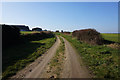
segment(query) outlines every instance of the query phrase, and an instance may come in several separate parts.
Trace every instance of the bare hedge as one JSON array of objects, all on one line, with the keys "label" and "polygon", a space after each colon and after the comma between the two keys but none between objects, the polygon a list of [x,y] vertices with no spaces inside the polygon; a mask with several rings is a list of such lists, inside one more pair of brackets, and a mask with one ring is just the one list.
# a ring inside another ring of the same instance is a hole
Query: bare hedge
[{"label": "bare hedge", "polygon": [[103,44],[103,39],[99,32],[98,32],[94,29],[85,29],[81,30],[77,30],[72,32],[72,36],[77,38],[78,40],[91,44],[96,44],[100,45]]}]

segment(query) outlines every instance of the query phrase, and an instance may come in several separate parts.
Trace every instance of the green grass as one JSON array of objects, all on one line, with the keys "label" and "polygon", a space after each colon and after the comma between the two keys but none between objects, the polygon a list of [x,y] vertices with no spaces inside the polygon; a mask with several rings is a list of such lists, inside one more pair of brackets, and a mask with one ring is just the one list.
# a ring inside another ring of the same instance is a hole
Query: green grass
[{"label": "green grass", "polygon": [[32,62],[36,59],[43,54],[52,46],[56,39],[56,37],[52,37],[54,38],[49,38],[37,41],[33,41],[25,43],[26,44],[16,45],[11,47],[3,51],[3,58],[2,56],[3,60],[2,58],[3,62],[3,72],[2,76],[4,80],[5,79],[11,76],[16,74],[18,71],[22,69],[27,65]]},{"label": "green grass", "polygon": [[58,35],[60,35],[67,39],[76,49],[79,54],[82,58],[85,63],[88,67],[89,70],[92,71],[92,72],[95,76],[95,78],[117,78],[119,77],[120,79],[120,74],[118,70],[119,69],[118,66],[118,62],[119,64],[118,60],[119,58],[118,53],[119,53],[117,49],[113,49],[102,45],[101,46],[97,45],[93,46],[95,45],[91,45],[84,43],[83,43],[79,41],[75,38],[71,38],[73,37],[71,36],[60,34]]},{"label": "green grass", "polygon": [[120,43],[118,39],[118,36],[119,34],[105,33],[101,33],[102,37],[106,40],[117,42],[119,42]]}]

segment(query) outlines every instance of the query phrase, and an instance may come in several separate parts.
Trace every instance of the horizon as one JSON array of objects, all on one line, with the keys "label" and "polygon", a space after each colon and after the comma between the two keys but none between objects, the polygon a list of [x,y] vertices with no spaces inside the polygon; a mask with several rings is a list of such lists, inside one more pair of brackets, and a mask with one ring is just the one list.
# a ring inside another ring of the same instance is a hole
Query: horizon
[{"label": "horizon", "polygon": [[2,5],[2,23],[9,24],[22,24],[27,26],[31,29],[35,27],[40,27],[40,28],[54,31],[58,30],[61,31],[61,30],[65,31],[69,31],[71,32],[75,30],[85,29],[89,28],[96,29],[98,32],[103,33],[118,33],[118,2],[3,2]]},{"label": "horizon", "polygon": [[[1,22],[0,25],[22,25],[22,26],[28,26],[31,32],[32,31],[32,29],[30,29],[30,27],[28,25],[24,25],[24,24],[2,24]],[[108,34],[120,34],[120,32],[113,32],[113,33],[110,32],[110,33],[109,32],[102,32],[107,34],[108,33]],[[32,28],[41,28],[42,30],[46,30],[49,31],[49,30],[46,29],[42,29],[41,27],[32,27]],[[63,30],[63,32],[73,32],[73,31],[65,31]],[[86,29],[92,29],[92,28],[86,28]],[[54,30],[53,32],[56,32],[57,30]],[[82,29],[79,29],[79,30],[82,30]],[[61,30],[58,31],[61,32]],[[50,30],[51,31],[51,30]],[[23,31],[24,32],[24,31]]]}]

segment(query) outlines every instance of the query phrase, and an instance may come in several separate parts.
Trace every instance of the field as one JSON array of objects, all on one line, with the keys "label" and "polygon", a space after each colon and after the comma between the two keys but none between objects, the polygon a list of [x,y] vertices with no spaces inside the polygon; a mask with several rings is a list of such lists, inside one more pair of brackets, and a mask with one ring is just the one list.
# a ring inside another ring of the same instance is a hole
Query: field
[{"label": "field", "polygon": [[[3,62],[3,77],[4,79],[17,73],[17,71],[21,70],[23,68],[27,65],[34,61],[34,60],[40,56],[44,53],[52,46],[56,39],[56,37],[51,37],[53,38],[48,38],[41,40],[37,41],[33,41],[27,42],[23,44],[15,45],[3,50],[3,60],[2,58]],[[27,33],[29,32],[25,32],[23,33]]]},{"label": "field", "polygon": [[119,42],[120,43],[118,39],[118,36],[119,34],[105,33],[101,33],[102,37],[107,40],[115,42]]},{"label": "field", "polygon": [[39,32],[37,31],[20,31],[21,34],[29,34]]},{"label": "field", "polygon": [[75,38],[71,38],[73,37],[71,35],[67,35],[59,34],[60,35],[67,39],[73,46],[74,47],[75,47],[80,56],[82,56],[83,61],[84,61],[86,66],[87,66],[90,71],[92,71],[93,74],[95,78],[116,78],[120,77],[120,75],[118,69],[119,69],[118,66],[118,62],[119,64],[118,59],[119,59],[118,57],[118,53],[119,53],[117,49],[113,49],[108,47],[104,45],[91,45],[84,43],[83,43],[79,41]]}]

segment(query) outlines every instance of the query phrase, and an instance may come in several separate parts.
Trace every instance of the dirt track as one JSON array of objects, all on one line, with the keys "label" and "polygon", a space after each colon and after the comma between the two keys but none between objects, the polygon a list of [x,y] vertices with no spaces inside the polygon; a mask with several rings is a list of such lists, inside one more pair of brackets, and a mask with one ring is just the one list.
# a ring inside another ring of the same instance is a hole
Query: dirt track
[{"label": "dirt track", "polygon": [[55,44],[48,50],[47,54],[44,58],[42,62],[41,60],[41,63],[33,69],[33,71],[26,75],[25,78],[40,78],[40,74],[41,76],[43,69],[44,71],[44,68],[50,60],[54,55],[55,54],[57,49],[60,44],[60,41],[58,37],[57,36],[57,40]]},{"label": "dirt track", "polygon": [[[64,65],[62,71],[61,76],[60,74],[60,78],[91,78],[91,75],[90,75],[88,70],[84,66],[80,57],[79,54],[77,54],[75,50],[67,40],[63,38],[63,39],[65,43],[65,57],[66,57],[63,64]],[[16,75],[11,78],[44,78],[42,77],[41,77],[45,70],[45,68],[54,55],[55,55],[56,51],[60,44],[60,40],[58,36],[57,39],[55,43],[42,57],[41,59],[41,56],[39,60],[39,58],[34,62],[24,69],[20,71],[17,75]]]},{"label": "dirt track", "polygon": [[40,57],[34,61],[34,62],[27,66],[16,74],[17,75],[15,75],[10,78],[39,78],[42,73],[42,72],[44,69],[44,68],[50,60],[54,55],[56,52],[56,51],[60,44],[60,40],[57,36],[57,39],[53,46],[45,53]]},{"label": "dirt track", "polygon": [[84,66],[80,57],[76,52],[74,49],[67,40],[63,38],[65,43],[65,52],[66,60],[64,65],[63,72],[61,76],[61,78],[91,78],[91,76],[85,66]]}]

